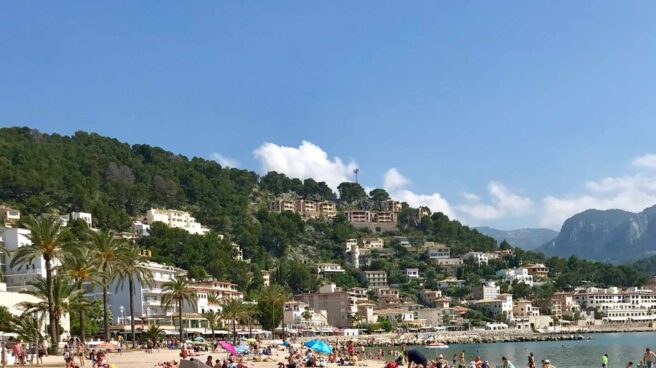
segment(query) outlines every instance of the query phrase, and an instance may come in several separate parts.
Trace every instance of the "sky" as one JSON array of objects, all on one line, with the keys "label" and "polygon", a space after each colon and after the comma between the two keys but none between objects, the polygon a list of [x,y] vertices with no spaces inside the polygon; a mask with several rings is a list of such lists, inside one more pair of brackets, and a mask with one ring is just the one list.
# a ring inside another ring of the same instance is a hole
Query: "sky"
[{"label": "sky", "polygon": [[353,169],[360,169],[358,180],[367,188],[384,187],[397,199],[443,212],[469,225],[488,225],[503,229],[526,227],[559,228],[567,217],[589,208],[639,210],[656,203],[656,2],[650,1],[347,1],[140,1],[84,2],[0,1],[0,126],[26,126],[67,135],[79,130],[95,132],[131,143],[148,143],[177,153],[214,159],[225,165],[258,171],[277,170],[298,178],[314,177],[335,187],[341,181],[354,180]]}]

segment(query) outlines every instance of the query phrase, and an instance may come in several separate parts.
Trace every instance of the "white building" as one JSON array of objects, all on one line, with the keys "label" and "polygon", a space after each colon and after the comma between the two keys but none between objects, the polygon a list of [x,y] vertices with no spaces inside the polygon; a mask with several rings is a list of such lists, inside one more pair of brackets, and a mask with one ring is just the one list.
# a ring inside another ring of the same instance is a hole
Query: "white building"
[{"label": "white building", "polygon": [[183,312],[190,313],[196,313],[201,314],[207,311],[211,310],[219,312],[222,311],[222,305],[227,301],[233,299],[243,300],[243,296],[241,292],[237,290],[237,284],[231,283],[226,281],[222,281],[211,279],[206,280],[193,281],[190,286],[196,291],[197,297],[197,301],[195,307],[187,303],[183,306]]},{"label": "white building", "polygon": [[368,282],[369,289],[381,288],[387,286],[387,276],[385,271],[365,271],[365,276]]},{"label": "white building", "polygon": [[410,279],[417,279],[420,277],[419,274],[419,269],[417,268],[407,268],[405,271],[406,276]]},{"label": "white building", "polygon": [[482,252],[468,252],[461,257],[466,260],[470,259],[474,261],[478,266],[484,265],[488,265],[489,259],[486,253]]},{"label": "white building", "polygon": [[170,227],[183,229],[192,234],[205,235],[209,230],[197,222],[195,218],[191,216],[189,212],[171,209],[149,209],[146,215],[148,224],[152,225],[155,222],[161,222]]},{"label": "white building", "polygon": [[444,244],[428,242],[424,245],[427,249],[428,257],[431,259],[450,259],[450,248]]},{"label": "white building", "polygon": [[[134,300],[135,318],[158,318],[174,315],[177,311],[177,307],[173,306],[166,308],[161,303],[161,298],[163,294],[163,288],[164,284],[186,274],[184,270],[170,266],[153,262],[145,262],[143,265],[152,272],[154,284],[150,287],[136,280],[134,287]],[[109,288],[112,292],[109,296],[109,302],[114,318],[118,321],[129,323],[129,289],[126,282],[121,286],[116,280]],[[121,313],[121,306],[123,306],[123,313]]]},{"label": "white building", "polygon": [[[32,289],[31,283],[40,278],[46,278],[46,267],[44,257],[37,257],[27,264],[21,265],[10,266],[12,257],[6,254],[5,259],[4,273],[7,290],[12,291],[23,291]],[[28,246],[32,244],[29,238],[31,233],[30,230],[21,228],[6,228],[2,230],[2,239],[8,252],[12,253],[24,246]],[[54,259],[50,267],[54,270],[60,263]]]},{"label": "white building", "polygon": [[472,288],[472,295],[474,299],[493,300],[497,298],[500,292],[500,287],[493,281],[486,281],[482,283],[473,287]]},{"label": "white building", "polygon": [[316,265],[317,273],[321,275],[329,274],[334,273],[344,273],[345,271],[341,266],[341,265],[334,263],[319,263],[317,264]]},{"label": "white building", "polygon": [[0,218],[4,221],[4,225],[8,227],[12,227],[17,224],[20,219],[21,215],[20,216],[20,211],[9,207],[0,205]]},{"label": "white building", "polygon": [[133,232],[137,234],[140,237],[144,237],[149,235],[150,229],[150,225],[148,224],[143,223],[140,221],[134,221],[132,226],[133,230]]},{"label": "white building", "polygon": [[504,269],[497,271],[496,275],[511,283],[515,281],[524,283],[529,286],[533,286],[533,276],[529,274],[528,270],[525,268],[516,268],[514,269]]},{"label": "white building", "polygon": [[94,228],[93,227],[92,220],[92,216],[90,213],[82,212],[71,212],[70,215],[70,220],[72,221],[77,220],[81,220],[86,223],[87,227],[90,229]]},{"label": "white building", "polygon": [[598,309],[605,317],[603,319],[609,322],[618,322],[641,321],[656,320],[656,292],[651,290],[635,288],[628,288],[623,290],[615,287],[605,289],[595,288],[589,288],[582,292],[578,292],[574,294],[574,300],[584,309]]},{"label": "white building", "polygon": [[381,238],[366,238],[362,240],[362,248],[365,249],[382,249],[384,246],[384,240]]},{"label": "white building", "polygon": [[286,328],[290,329],[327,331],[329,326],[328,321],[328,315],[326,310],[315,311],[306,303],[299,301],[289,301],[284,304],[283,315],[283,322]]},{"label": "white building", "polygon": [[473,302],[482,309],[490,312],[493,316],[498,317],[504,317],[506,320],[511,321],[513,320],[513,302],[511,294],[500,294],[497,299],[491,300],[480,300]]}]

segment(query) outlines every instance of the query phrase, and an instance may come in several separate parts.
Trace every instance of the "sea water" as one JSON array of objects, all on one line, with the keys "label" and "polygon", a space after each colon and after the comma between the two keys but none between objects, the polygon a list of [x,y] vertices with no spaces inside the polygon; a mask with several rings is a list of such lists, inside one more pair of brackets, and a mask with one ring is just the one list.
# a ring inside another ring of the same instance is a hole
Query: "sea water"
[{"label": "sea water", "polygon": [[636,367],[642,358],[646,348],[656,349],[656,332],[635,332],[633,333],[617,333],[591,334],[592,340],[529,342],[487,343],[483,344],[458,344],[450,345],[448,349],[432,349],[421,346],[413,347],[421,351],[430,359],[435,359],[440,353],[451,363],[454,355],[464,350],[467,363],[471,361],[478,355],[483,360],[489,361],[492,368],[501,364],[503,356],[507,356],[516,368],[527,367],[529,353],[533,352],[537,367],[539,368],[542,359],[548,359],[558,368],[580,368],[601,367],[600,359],[603,354],[609,354],[609,368],[625,368],[628,362],[632,361]]}]

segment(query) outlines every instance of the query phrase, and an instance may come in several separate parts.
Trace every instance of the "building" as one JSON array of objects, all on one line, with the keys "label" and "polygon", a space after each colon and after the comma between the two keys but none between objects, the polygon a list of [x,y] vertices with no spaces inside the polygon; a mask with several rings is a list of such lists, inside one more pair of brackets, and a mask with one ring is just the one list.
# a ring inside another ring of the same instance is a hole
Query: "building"
[{"label": "building", "polygon": [[487,281],[473,287],[472,288],[472,295],[473,299],[486,300],[495,300],[499,295],[500,291],[500,287],[493,281]]},{"label": "building", "polygon": [[477,300],[472,303],[478,306],[483,310],[488,312],[493,316],[499,318],[503,318],[509,321],[513,321],[513,302],[511,294],[499,294],[497,298],[492,300],[488,299]]},{"label": "building", "polygon": [[368,299],[368,289],[365,288],[355,287],[348,290],[349,295],[354,298],[358,300],[358,302],[363,301],[367,301]]},{"label": "building", "polygon": [[381,238],[366,238],[362,240],[362,248],[365,249],[382,249],[384,246],[384,240]]},{"label": "building", "polygon": [[385,287],[381,287],[377,289],[377,293],[379,298],[394,299],[398,299],[399,297],[399,290],[395,288]]},{"label": "building", "polygon": [[448,277],[444,279],[439,281],[437,285],[439,290],[447,290],[452,287],[461,287],[465,285],[465,280],[459,280],[454,277]]},{"label": "building", "polygon": [[140,221],[134,221],[132,226],[133,232],[137,234],[140,238],[141,237],[149,236],[150,229],[150,225],[144,223]]},{"label": "building", "polygon": [[518,300],[513,307],[513,314],[514,318],[519,319],[527,319],[530,317],[535,317],[540,315],[539,308],[532,306],[532,302],[528,300]]},{"label": "building", "polygon": [[328,314],[326,310],[322,310],[316,311],[306,303],[299,301],[292,300],[285,303],[283,309],[283,323],[287,329],[326,331],[330,330],[328,320]]},{"label": "building", "polygon": [[549,270],[550,269],[543,264],[530,264],[522,267],[526,269],[527,269],[529,275],[531,275],[534,279],[540,280],[544,280],[548,278]]},{"label": "building", "polygon": [[270,286],[270,271],[263,270],[261,271],[263,282],[263,286],[266,287]]},{"label": "building", "polygon": [[0,217],[2,220],[5,227],[12,227],[16,225],[19,221],[21,216],[20,211],[6,206],[0,206]]},{"label": "building", "polygon": [[410,322],[415,320],[415,316],[414,312],[405,309],[397,308],[385,308],[383,309],[379,309],[375,311],[376,315],[381,319],[386,319],[394,323]]},{"label": "building", "polygon": [[438,259],[434,259],[434,263],[445,269],[448,272],[454,273],[457,269],[463,265],[463,260],[460,258],[436,258]]},{"label": "building", "polygon": [[196,234],[203,235],[210,231],[197,222],[195,218],[191,216],[189,212],[171,209],[151,209],[146,213],[147,222],[151,225],[156,222],[161,222],[172,228],[180,228],[192,234]]},{"label": "building", "polygon": [[475,264],[479,266],[488,264],[489,260],[487,253],[481,252],[468,252],[462,256],[462,259],[467,260],[473,260]]},{"label": "building", "polygon": [[405,271],[405,275],[410,279],[417,279],[420,277],[419,274],[419,269],[417,268],[407,268]]},{"label": "building", "polygon": [[[10,266],[12,258],[10,254],[17,251],[20,247],[32,245],[30,238],[31,234],[30,230],[21,228],[4,228],[2,231],[2,240],[9,254],[5,256],[4,274],[7,290],[17,292],[22,291],[33,290],[32,283],[41,278],[46,278],[46,265],[43,257],[36,257],[27,264]],[[53,260],[50,267],[54,270],[60,264],[58,260]]]},{"label": "building", "polygon": [[317,206],[319,213],[320,216],[327,218],[334,218],[337,214],[336,208],[336,204],[334,202],[328,201],[320,201],[322,202],[317,202]]},{"label": "building", "polygon": [[394,212],[394,213],[398,212],[402,209],[402,205],[401,202],[391,199],[386,200],[381,202],[381,207],[382,211],[390,212]]},{"label": "building", "polygon": [[527,284],[529,286],[533,286],[533,276],[529,274],[527,268],[517,268],[513,269],[504,269],[500,270],[495,274],[500,277],[512,284],[515,281]]},{"label": "building", "polygon": [[387,285],[387,276],[386,271],[365,271],[365,276],[368,282],[369,289],[374,289],[388,286]]},{"label": "building", "polygon": [[417,319],[424,320],[426,325],[429,327],[435,328],[442,327],[445,323],[446,317],[448,314],[448,310],[443,309],[439,308],[424,308],[416,311],[416,315]]},{"label": "building", "polygon": [[368,301],[358,300],[356,303],[357,313],[364,319],[358,322],[362,323],[373,323],[377,322],[377,316],[375,313],[375,304]]},{"label": "building", "polygon": [[352,317],[358,310],[356,300],[350,296],[348,292],[342,291],[336,291],[334,292],[322,292],[310,294],[303,294],[295,296],[295,300],[302,302],[307,305],[312,309],[316,311],[326,311],[328,324],[335,327],[343,328],[352,326]]},{"label": "building", "polygon": [[290,199],[285,199],[280,197],[275,199],[275,200],[271,202],[270,207],[271,211],[279,213],[286,211],[292,212],[296,212],[296,208],[297,208],[294,202],[294,200]]},{"label": "building", "polygon": [[336,206],[334,202],[328,201],[318,201],[300,198],[290,198],[288,194],[287,196],[279,197],[270,203],[269,207],[271,211],[279,213],[287,211],[297,213],[306,218],[312,218],[321,217],[332,218],[336,216]]},{"label": "building", "polygon": [[431,259],[450,259],[450,249],[447,245],[439,243],[429,242],[425,242],[424,246],[427,250],[428,257]]},{"label": "building", "polygon": [[80,220],[84,222],[87,226],[88,228],[92,229],[93,227],[92,215],[90,213],[82,212],[71,212],[70,215],[70,221]]},{"label": "building", "polygon": [[656,292],[646,289],[633,288],[621,289],[614,287],[605,289],[595,288],[589,288],[582,292],[573,293],[574,301],[583,309],[594,309],[605,315],[604,320],[608,322],[623,322],[656,320],[656,314],[652,311],[656,309]]},{"label": "building", "polygon": [[421,220],[423,217],[430,216],[431,214],[431,212],[429,208],[424,206],[420,206],[418,209],[418,217],[421,222]]},{"label": "building", "polygon": [[373,218],[373,222],[380,224],[396,224],[397,222],[397,214],[396,212],[386,211],[377,211],[379,212],[375,212]]},{"label": "building", "polygon": [[373,216],[372,212],[364,210],[352,210],[350,211],[346,211],[345,214],[347,218],[348,222],[353,223],[351,224],[358,223],[368,223],[373,222]]},{"label": "building", "polygon": [[[153,262],[144,262],[142,266],[151,271],[153,278],[153,286],[144,285],[139,279],[135,279],[134,288],[134,300],[135,318],[146,319],[155,319],[165,317],[169,317],[179,312],[176,306],[165,307],[161,302],[164,284],[177,278],[186,275],[186,271],[175,267]],[[109,296],[109,303],[114,317],[121,320],[130,319],[129,310],[129,288],[122,282],[114,281],[109,288],[112,292]],[[94,293],[95,289],[88,289],[85,291]]]},{"label": "building", "polygon": [[243,294],[237,290],[237,284],[213,279],[206,279],[208,280],[192,281],[190,286],[196,291],[197,297],[197,302],[193,305],[186,303],[183,307],[183,312],[188,313],[194,313],[201,314],[207,311],[212,310],[218,312],[222,311],[222,305],[227,301],[233,299],[243,300]]},{"label": "building", "polygon": [[408,237],[404,236],[394,236],[392,237],[393,241],[398,242],[399,245],[405,248],[407,248],[411,247],[411,244]]},{"label": "building", "polygon": [[427,303],[433,306],[434,306],[437,299],[441,298],[443,293],[439,290],[422,289],[421,291],[420,289],[420,297]]},{"label": "building", "polygon": [[573,317],[576,313],[580,311],[580,305],[575,301],[573,293],[561,292],[557,292],[553,294],[550,303],[550,309],[551,315],[555,318],[561,319],[564,317]]},{"label": "building", "polygon": [[316,265],[317,273],[321,275],[336,273],[344,273],[345,271],[341,266],[341,265],[334,263],[317,263]]},{"label": "building", "polygon": [[358,240],[355,238],[345,239],[345,248],[348,252],[349,251],[351,250],[353,246],[358,246]]}]

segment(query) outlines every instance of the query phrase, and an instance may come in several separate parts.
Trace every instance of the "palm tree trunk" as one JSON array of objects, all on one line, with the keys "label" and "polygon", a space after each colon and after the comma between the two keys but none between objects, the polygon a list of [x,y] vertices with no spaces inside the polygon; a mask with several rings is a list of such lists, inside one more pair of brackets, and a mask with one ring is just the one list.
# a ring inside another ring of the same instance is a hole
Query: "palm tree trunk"
[{"label": "palm tree trunk", "polygon": [[103,290],[103,314],[104,336],[104,340],[109,343],[109,324],[108,301],[108,289],[106,280],[106,276],[102,276]]},{"label": "palm tree trunk", "polygon": [[232,320],[233,332],[233,344],[236,344],[237,335],[236,330],[236,324],[235,319]]},{"label": "palm tree trunk", "polygon": [[180,331],[180,341],[182,344],[183,340],[183,330],[182,311],[182,300],[178,300],[179,317]]},{"label": "palm tree trunk", "polygon": [[134,285],[132,277],[130,276],[128,280],[129,290],[129,298],[130,318],[131,330],[132,344],[132,348],[135,349],[136,347],[135,327],[134,318]]},{"label": "palm tree trunk", "polygon": [[[85,324],[86,326],[85,319],[84,310],[81,304],[80,307],[78,311],[79,324],[80,332],[80,339],[82,343],[85,343],[86,336],[85,329]],[[79,292],[80,290],[80,298],[84,298],[82,294],[83,288],[82,282],[79,282],[78,287]]]},{"label": "palm tree trunk", "polygon": [[58,345],[59,339],[57,335],[57,328],[54,313],[54,307],[53,302],[54,298],[53,289],[53,283],[51,265],[51,261],[49,257],[44,256],[46,270],[47,296],[48,308],[49,328],[49,332],[51,336],[51,354],[56,355],[58,354]]}]

